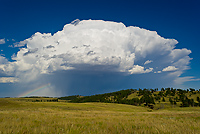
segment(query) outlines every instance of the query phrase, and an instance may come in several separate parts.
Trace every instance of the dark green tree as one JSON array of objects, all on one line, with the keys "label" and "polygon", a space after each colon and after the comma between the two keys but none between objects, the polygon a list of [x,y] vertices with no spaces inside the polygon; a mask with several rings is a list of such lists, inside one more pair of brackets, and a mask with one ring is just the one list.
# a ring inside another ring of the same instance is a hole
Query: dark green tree
[{"label": "dark green tree", "polygon": [[165,98],[163,96],[162,101],[165,102]]},{"label": "dark green tree", "polygon": [[173,101],[171,97],[170,96],[169,100],[172,105],[173,105]]},{"label": "dark green tree", "polygon": [[197,97],[197,101],[200,102],[200,99],[198,95]]}]

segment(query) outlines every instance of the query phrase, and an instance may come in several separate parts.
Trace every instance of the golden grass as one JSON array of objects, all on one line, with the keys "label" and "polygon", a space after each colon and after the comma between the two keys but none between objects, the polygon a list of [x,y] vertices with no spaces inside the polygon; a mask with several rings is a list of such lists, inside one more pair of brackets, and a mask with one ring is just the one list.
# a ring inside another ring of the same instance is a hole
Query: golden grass
[{"label": "golden grass", "polygon": [[137,92],[130,94],[127,98],[127,99],[140,98],[140,95],[139,97],[137,93],[139,92]]},{"label": "golden grass", "polygon": [[143,134],[156,133],[183,133],[200,133],[200,108],[188,107],[190,108],[175,108],[159,110],[153,110],[151,113],[147,108],[128,105],[107,103],[80,103],[50,102],[31,102],[17,101],[14,99],[0,99],[0,134],[15,133],[23,134],[27,133],[27,134],[31,133],[35,134],[46,133],[62,133],[77,134],[81,133],[86,134],[90,133],[92,134],[96,133],[101,134],[119,134],[125,133],[130,134],[145,133]]}]

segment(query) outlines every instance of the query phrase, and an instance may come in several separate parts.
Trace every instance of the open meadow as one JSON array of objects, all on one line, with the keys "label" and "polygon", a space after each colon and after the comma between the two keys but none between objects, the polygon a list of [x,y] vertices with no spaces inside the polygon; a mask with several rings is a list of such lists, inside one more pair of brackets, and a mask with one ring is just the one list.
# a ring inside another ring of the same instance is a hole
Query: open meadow
[{"label": "open meadow", "polygon": [[194,107],[180,108],[180,107],[164,109],[157,110],[153,110],[144,107],[121,104],[107,103],[69,103],[60,101],[56,102],[28,102],[25,98],[21,99],[15,98],[0,98],[0,134],[15,133],[25,134],[26,133],[32,133],[36,134],[45,133],[67,133],[71,134],[86,133],[97,133],[101,134],[110,133],[125,133],[129,134],[146,133],[190,133],[200,133],[200,107]]}]

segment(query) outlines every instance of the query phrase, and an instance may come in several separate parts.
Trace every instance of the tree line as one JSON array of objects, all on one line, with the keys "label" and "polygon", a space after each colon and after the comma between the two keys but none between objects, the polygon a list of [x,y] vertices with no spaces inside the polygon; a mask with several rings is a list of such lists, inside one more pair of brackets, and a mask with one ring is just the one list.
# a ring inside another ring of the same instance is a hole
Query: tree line
[{"label": "tree line", "polygon": [[[200,94],[200,90],[196,90],[191,88],[186,90],[181,89],[167,88],[161,88],[160,92],[159,90],[158,92],[158,88],[154,89],[148,89],[144,88],[146,89],[131,89],[123,90],[115,92],[110,93],[100,94],[89,96],[79,96],[79,95],[64,97],[59,98],[59,99],[68,100],[73,103],[95,102],[113,103],[124,104],[134,105],[136,106],[140,105],[144,104],[143,105],[153,109],[155,104],[155,101],[160,102],[165,102],[167,98],[168,98],[171,105],[175,105],[178,103],[176,102],[181,102],[180,106],[183,107],[196,106],[200,106],[200,100],[199,98]],[[189,95],[190,96],[194,94],[199,94],[196,99],[189,99]],[[128,97],[129,95],[134,94],[135,92],[136,96],[130,99]]]}]

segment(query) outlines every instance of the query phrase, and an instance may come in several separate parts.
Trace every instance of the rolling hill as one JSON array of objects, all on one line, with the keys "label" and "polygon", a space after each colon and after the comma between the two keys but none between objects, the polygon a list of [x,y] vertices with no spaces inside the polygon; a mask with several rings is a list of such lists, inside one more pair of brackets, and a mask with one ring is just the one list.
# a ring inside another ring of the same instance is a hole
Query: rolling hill
[{"label": "rolling hill", "polygon": [[140,90],[132,89],[123,90],[119,91],[110,93],[100,94],[89,96],[80,96],[80,95],[61,97],[58,99],[62,100],[66,100],[69,102],[75,103],[94,102],[116,103],[121,104],[126,104],[138,106],[144,106],[148,107],[152,109],[161,109],[169,107],[188,107],[190,106],[195,107],[200,106],[200,91],[191,88],[186,90],[170,88],[162,88],[159,92],[158,89],[138,89]]}]

